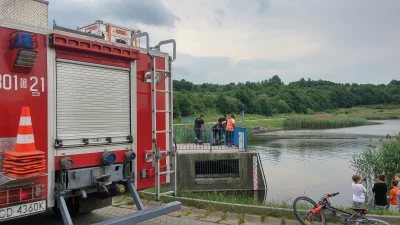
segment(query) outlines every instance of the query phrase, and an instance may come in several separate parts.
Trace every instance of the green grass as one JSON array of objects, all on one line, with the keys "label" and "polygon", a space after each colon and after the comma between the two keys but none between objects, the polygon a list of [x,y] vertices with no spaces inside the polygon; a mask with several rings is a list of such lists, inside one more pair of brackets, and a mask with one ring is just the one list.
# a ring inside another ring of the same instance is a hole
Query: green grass
[{"label": "green grass", "polygon": [[[240,127],[252,128],[261,126],[268,130],[293,129],[323,129],[338,128],[360,126],[370,124],[367,120],[377,120],[400,119],[400,105],[371,105],[371,106],[347,108],[345,109],[342,108],[333,110],[328,110],[324,113],[317,113],[313,115],[280,114],[268,117],[262,115],[252,114],[245,114],[245,118],[244,122],[241,122],[241,115],[237,113],[236,117],[237,125]],[[174,126],[175,136],[177,143],[188,143],[194,141],[195,135],[192,123],[181,124],[180,119],[174,119]],[[206,125],[206,133],[203,134],[204,138],[204,142],[209,142],[211,128],[220,116],[220,114],[208,112],[204,114]],[[193,115],[192,117],[197,117],[197,115]]]},{"label": "green grass", "polygon": [[400,119],[400,116],[394,115],[367,115],[362,117],[366,118],[364,119],[371,120],[387,120]]},{"label": "green grass", "polygon": [[[372,120],[389,119],[400,119],[400,105],[392,104],[383,104],[379,105],[360,106],[351,108],[340,108],[331,110],[327,110],[327,111],[323,113],[319,112],[313,113],[317,115],[319,114],[330,115],[344,115],[352,117],[360,117]],[[291,117],[297,114],[277,114],[269,117],[261,115],[255,114],[245,114],[245,121],[256,120],[270,119],[279,118],[284,118]],[[220,116],[220,114],[208,112],[203,114],[205,118],[206,122],[215,122]],[[241,114],[235,114],[238,121],[241,120]],[[181,123],[179,119],[174,119],[174,124],[179,124]],[[198,116],[196,113],[196,115],[189,116],[194,118]],[[231,116],[227,114],[228,117]]]},{"label": "green grass", "polygon": [[[216,113],[207,113],[203,115],[206,123],[215,123],[221,115]],[[268,117],[262,115],[254,114],[245,114],[245,120],[258,120],[267,119]],[[235,114],[236,120],[241,121],[242,117],[241,114]],[[176,118],[175,120],[174,118],[174,124],[182,124],[181,120]],[[186,116],[189,118],[196,118],[200,115],[193,115],[191,116]],[[193,122],[187,122],[183,124],[190,124]],[[227,114],[227,118],[230,118],[230,115]]]},{"label": "green grass", "polygon": [[[194,140],[196,136],[195,133],[193,125],[174,125],[174,134],[175,140],[177,144],[184,143],[194,143]],[[205,127],[205,132],[203,132],[203,142],[208,143],[210,142],[211,134],[210,134],[213,124],[206,124]]]},{"label": "green grass", "polygon": [[353,117],[361,117],[365,118],[369,120],[381,120],[400,119],[400,105],[392,104],[384,104],[382,105],[376,105],[364,106],[356,107],[345,109],[337,109],[335,113],[338,114],[344,114]]},{"label": "green grass", "polygon": [[334,117],[318,115],[316,116],[300,116],[290,117],[284,120],[283,126],[287,129],[328,129],[359,126],[367,125],[368,123],[367,119],[359,117]]},{"label": "green grass", "polygon": [[246,120],[243,122],[239,121],[237,124],[242,127],[250,127],[248,128],[256,127],[260,126],[268,128],[269,127],[274,127],[276,128],[283,127],[284,122],[285,118],[268,118],[270,119],[254,120]]}]

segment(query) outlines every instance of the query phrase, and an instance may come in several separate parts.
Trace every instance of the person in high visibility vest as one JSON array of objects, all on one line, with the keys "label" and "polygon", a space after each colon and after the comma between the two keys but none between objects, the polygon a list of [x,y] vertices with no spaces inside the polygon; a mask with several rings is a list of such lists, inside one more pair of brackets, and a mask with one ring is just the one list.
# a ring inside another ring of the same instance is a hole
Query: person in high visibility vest
[{"label": "person in high visibility vest", "polygon": [[227,120],[226,127],[226,144],[230,147],[232,146],[234,130],[235,122],[235,115],[232,114],[230,119]]}]

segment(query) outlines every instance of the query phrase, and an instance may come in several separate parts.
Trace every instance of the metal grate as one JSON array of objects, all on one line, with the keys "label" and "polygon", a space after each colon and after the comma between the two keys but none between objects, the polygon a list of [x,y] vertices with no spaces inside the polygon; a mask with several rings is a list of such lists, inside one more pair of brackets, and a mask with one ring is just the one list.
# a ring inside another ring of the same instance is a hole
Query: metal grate
[{"label": "metal grate", "polygon": [[195,164],[195,176],[196,178],[205,177],[217,177],[221,176],[226,177],[238,177],[239,175],[239,159],[232,159],[230,160],[218,160],[196,161]]},{"label": "metal grate", "polygon": [[29,25],[45,28],[49,27],[48,26],[48,2],[39,0],[0,0],[0,19],[19,23]]}]

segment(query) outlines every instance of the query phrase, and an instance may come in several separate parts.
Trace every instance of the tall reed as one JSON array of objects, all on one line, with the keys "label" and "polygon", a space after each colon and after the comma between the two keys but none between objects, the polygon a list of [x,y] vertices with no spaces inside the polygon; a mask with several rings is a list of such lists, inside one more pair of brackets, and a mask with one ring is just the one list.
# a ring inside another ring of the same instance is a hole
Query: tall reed
[{"label": "tall reed", "polygon": [[287,129],[328,129],[359,126],[365,125],[369,122],[365,118],[351,117],[321,117],[301,116],[291,117],[287,118],[284,122],[284,127]]},{"label": "tall reed", "polygon": [[394,115],[369,115],[365,116],[362,116],[368,120],[389,120],[400,119],[400,116]]}]

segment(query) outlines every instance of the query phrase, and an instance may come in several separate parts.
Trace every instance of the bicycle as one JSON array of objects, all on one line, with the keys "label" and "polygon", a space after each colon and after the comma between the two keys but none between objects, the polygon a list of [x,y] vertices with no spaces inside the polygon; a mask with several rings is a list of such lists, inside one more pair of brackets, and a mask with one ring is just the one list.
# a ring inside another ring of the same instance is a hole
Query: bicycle
[{"label": "bicycle", "polygon": [[[336,208],[331,205],[329,198],[334,197],[340,193],[334,193],[325,195],[320,199],[318,203],[306,196],[301,196],[296,198],[293,203],[293,209],[296,217],[301,224],[306,225],[312,225],[317,224],[326,225],[326,219],[323,210],[327,210],[332,213],[333,217],[337,217],[343,220],[341,224],[348,225],[391,225],[384,221],[376,219],[370,218],[365,217],[367,209],[355,208],[350,208],[354,213],[344,211]],[[311,209],[305,210],[304,211],[305,205],[301,204],[301,200],[312,204]],[[300,216],[301,214],[305,216],[305,219]],[[314,220],[313,216],[317,216]]]}]

